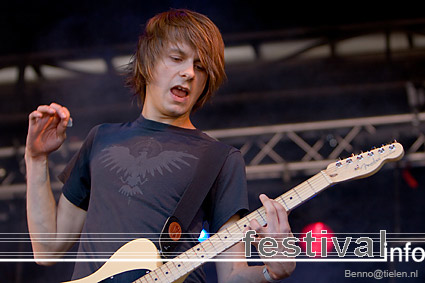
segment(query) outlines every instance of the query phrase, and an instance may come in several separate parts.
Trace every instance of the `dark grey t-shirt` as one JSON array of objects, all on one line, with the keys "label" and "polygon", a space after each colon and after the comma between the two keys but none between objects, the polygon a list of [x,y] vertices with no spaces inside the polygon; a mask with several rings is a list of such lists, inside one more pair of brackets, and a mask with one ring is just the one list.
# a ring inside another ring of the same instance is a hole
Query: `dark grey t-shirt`
[{"label": "dark grey t-shirt", "polygon": [[[218,142],[200,131],[180,128],[148,120],[140,116],[135,122],[120,124],[104,124],[97,126],[91,130],[82,147],[65,169],[60,178],[64,183],[63,192],[66,198],[77,206],[87,210],[87,215],[79,245],[79,257],[91,259],[108,258],[125,243],[136,238],[148,238],[158,246],[157,239],[166,220],[173,212],[185,189],[191,181],[200,158],[210,143]],[[188,231],[199,234],[206,220],[210,232],[214,233],[234,214],[247,212],[248,205],[244,162],[239,150],[231,148],[219,176]],[[73,279],[88,276],[101,266],[102,262],[76,262]],[[188,277],[187,282],[203,282],[205,276],[202,270],[198,269]],[[189,244],[182,249],[190,248]]]}]

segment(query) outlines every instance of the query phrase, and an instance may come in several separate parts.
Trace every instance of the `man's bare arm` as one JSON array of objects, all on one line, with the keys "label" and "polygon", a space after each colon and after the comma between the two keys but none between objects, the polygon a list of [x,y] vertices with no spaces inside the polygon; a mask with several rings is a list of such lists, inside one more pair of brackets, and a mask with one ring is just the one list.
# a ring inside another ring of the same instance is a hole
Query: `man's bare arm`
[{"label": "man's bare arm", "polygon": [[[66,138],[66,127],[70,118],[69,112],[66,108],[54,103],[50,105],[43,105],[29,115],[29,125],[25,155],[25,159],[27,168],[27,214],[28,226],[34,253],[36,260],[59,257],[71,247],[73,243],[78,237],[82,229],[85,220],[86,212],[72,204],[62,194],[57,206],[51,187],[48,166],[48,155],[59,148]],[[45,262],[39,261],[40,264],[52,264]],[[74,241],[68,239],[74,239]]]}]

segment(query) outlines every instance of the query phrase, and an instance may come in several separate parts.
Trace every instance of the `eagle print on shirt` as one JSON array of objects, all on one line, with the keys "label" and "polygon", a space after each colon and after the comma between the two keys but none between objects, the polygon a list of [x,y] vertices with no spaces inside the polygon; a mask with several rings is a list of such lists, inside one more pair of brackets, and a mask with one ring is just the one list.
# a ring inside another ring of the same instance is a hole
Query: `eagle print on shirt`
[{"label": "eagle print on shirt", "polygon": [[199,159],[190,154],[184,152],[169,150],[162,150],[162,146],[152,138],[146,138],[145,142],[140,142],[130,148],[122,145],[112,145],[102,150],[103,155],[101,162],[112,172],[119,174],[119,178],[122,184],[118,191],[130,199],[137,194],[143,194],[142,185],[150,180],[148,178],[153,178],[159,175],[163,175],[165,171],[172,173],[176,169],[181,170],[183,166],[192,166],[184,159]]}]

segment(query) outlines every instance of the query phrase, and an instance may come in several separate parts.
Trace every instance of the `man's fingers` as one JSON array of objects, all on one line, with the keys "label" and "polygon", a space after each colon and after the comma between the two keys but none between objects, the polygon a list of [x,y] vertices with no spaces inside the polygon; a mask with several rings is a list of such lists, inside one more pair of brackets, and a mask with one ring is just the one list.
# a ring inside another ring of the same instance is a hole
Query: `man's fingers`
[{"label": "man's fingers", "polygon": [[279,203],[278,202],[273,200],[272,203],[277,213],[278,224],[279,226],[279,231],[285,233],[290,233],[290,227],[288,219],[288,213],[284,207]]},{"label": "man's fingers", "polygon": [[51,119],[55,114],[55,110],[53,110],[53,112],[44,107],[38,108],[38,109],[30,113],[28,117],[29,117],[29,125],[31,126],[35,126],[39,121],[39,120],[44,118]]},{"label": "man's fingers", "polygon": [[280,238],[284,234],[290,234],[291,230],[288,219],[288,214],[285,208],[278,202],[274,200],[267,197],[265,194],[260,195],[260,199],[264,206],[266,211],[267,219],[267,226],[264,231],[273,236],[279,235]]},{"label": "man's fingers", "polygon": [[29,114],[29,122],[33,124],[34,124],[37,118],[41,118],[43,115],[42,113],[36,110],[34,111]]},{"label": "man's fingers", "polygon": [[267,195],[261,194],[259,197],[266,211],[267,221],[267,227],[269,232],[274,233],[272,232],[277,232],[277,230],[279,226],[278,218],[276,209],[272,202],[274,201],[270,199],[266,196]]},{"label": "man's fingers", "polygon": [[56,103],[52,103],[49,105],[42,105],[38,106],[37,110],[32,112],[29,116],[29,121],[30,125],[35,125],[38,119],[45,117],[50,117],[55,118],[48,123],[53,122],[56,126],[58,135],[65,135],[66,128],[70,126],[70,113],[68,109]]},{"label": "man's fingers", "polygon": [[44,114],[54,115],[56,114],[60,117],[58,118],[64,119],[68,116],[67,115],[69,116],[69,111],[65,108],[67,107],[62,107],[61,105],[54,103],[49,104],[51,105],[42,105],[38,106],[37,111]]},{"label": "man's fingers", "polygon": [[66,127],[71,127],[72,125],[72,119],[71,119],[69,110],[67,108],[56,103],[51,103],[50,106],[51,108],[55,109],[56,112],[61,120],[61,122],[59,126],[58,125],[58,130],[60,127],[60,131],[63,132],[66,130]]},{"label": "man's fingers", "polygon": [[66,117],[63,122],[63,124],[67,127],[72,127],[73,125],[73,123],[70,112],[69,111],[66,107],[63,107],[63,110],[66,116]]},{"label": "man's fingers", "polygon": [[62,107],[63,112],[64,112],[66,117],[70,117],[70,113],[68,109],[66,107]]},{"label": "man's fingers", "polygon": [[67,118],[67,113],[69,116],[69,111],[64,107],[56,103],[51,103],[50,106],[53,110],[54,109],[60,118],[63,119]]},{"label": "man's fingers", "polygon": [[38,105],[37,111],[41,112],[40,113],[52,115],[56,113],[56,110],[53,108],[47,105],[40,105],[39,107]]}]

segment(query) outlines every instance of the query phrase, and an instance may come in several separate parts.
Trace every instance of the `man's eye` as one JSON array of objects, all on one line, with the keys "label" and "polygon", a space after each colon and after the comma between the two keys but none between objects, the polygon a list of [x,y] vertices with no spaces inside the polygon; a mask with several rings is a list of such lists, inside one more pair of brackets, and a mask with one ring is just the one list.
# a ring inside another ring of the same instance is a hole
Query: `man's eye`
[{"label": "man's eye", "polygon": [[179,57],[174,56],[170,56],[170,57],[173,61],[180,62],[182,59]]},{"label": "man's eye", "polygon": [[195,65],[195,68],[199,71],[205,71],[205,68],[201,65]]}]

